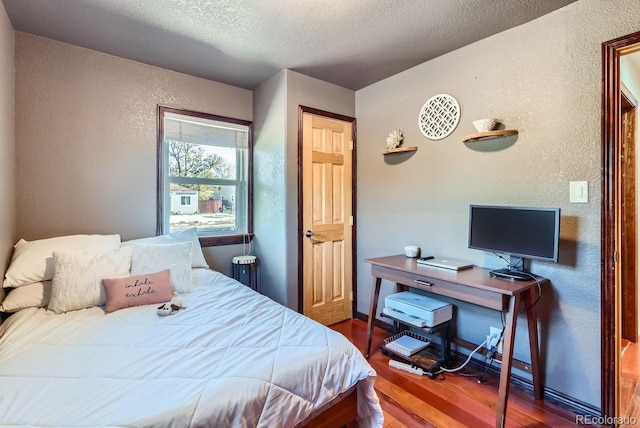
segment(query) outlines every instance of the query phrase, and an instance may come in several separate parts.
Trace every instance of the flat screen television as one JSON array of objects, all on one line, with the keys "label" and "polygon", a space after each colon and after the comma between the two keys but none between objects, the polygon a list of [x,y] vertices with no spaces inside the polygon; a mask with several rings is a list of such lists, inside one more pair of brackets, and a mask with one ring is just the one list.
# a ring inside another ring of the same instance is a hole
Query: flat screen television
[{"label": "flat screen television", "polygon": [[469,248],[486,251],[509,256],[509,268],[492,271],[492,275],[504,277],[511,279],[531,279],[531,275],[526,273],[525,264],[526,259],[542,260],[558,262],[559,242],[560,208],[554,208],[471,205],[470,205],[469,222]]}]

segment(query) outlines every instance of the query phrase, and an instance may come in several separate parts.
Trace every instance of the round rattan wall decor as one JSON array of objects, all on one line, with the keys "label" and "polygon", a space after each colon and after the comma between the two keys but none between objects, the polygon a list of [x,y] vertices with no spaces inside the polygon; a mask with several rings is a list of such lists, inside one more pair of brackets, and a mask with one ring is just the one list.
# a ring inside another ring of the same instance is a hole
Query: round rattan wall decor
[{"label": "round rattan wall decor", "polygon": [[423,106],[419,114],[418,121],[418,125],[422,134],[427,138],[433,140],[440,140],[451,134],[457,126],[460,118],[460,108],[459,104],[455,98],[446,94],[439,94],[430,98]]}]

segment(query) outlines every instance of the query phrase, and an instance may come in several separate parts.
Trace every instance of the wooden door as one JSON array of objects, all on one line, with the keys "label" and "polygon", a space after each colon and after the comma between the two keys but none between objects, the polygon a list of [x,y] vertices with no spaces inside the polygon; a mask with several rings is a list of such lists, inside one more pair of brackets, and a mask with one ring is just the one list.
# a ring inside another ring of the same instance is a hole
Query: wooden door
[{"label": "wooden door", "polygon": [[301,226],[302,277],[303,313],[326,326],[352,317],[353,239],[352,173],[353,169],[353,122],[307,112],[301,109],[302,120],[301,165],[301,207],[302,215]]},{"label": "wooden door", "polygon": [[621,83],[621,142],[620,153],[621,221],[620,269],[621,273],[621,338],[635,343],[638,339],[638,311],[637,307],[638,297],[638,287],[636,263],[637,259],[637,225],[636,200],[636,101]]}]

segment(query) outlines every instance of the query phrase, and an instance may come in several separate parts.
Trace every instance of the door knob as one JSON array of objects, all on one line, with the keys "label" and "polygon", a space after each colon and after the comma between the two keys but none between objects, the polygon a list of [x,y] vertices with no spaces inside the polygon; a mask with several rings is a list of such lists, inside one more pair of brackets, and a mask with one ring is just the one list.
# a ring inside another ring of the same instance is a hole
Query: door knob
[{"label": "door knob", "polygon": [[310,237],[314,235],[314,234],[311,230],[307,230],[305,234],[306,237]]}]

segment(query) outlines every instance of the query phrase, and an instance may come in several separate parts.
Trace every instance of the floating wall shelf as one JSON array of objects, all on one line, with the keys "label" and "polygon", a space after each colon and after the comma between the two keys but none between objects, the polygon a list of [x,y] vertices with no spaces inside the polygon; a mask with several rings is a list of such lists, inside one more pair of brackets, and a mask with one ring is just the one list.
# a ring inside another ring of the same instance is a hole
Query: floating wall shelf
[{"label": "floating wall shelf", "polygon": [[383,155],[398,154],[396,153],[410,152],[415,151],[419,148],[415,147],[398,147],[400,148],[389,149],[382,152]]},{"label": "floating wall shelf", "polygon": [[512,135],[517,135],[519,131],[515,130],[496,130],[494,131],[489,131],[472,134],[464,137],[463,142],[465,143],[497,138]]}]

